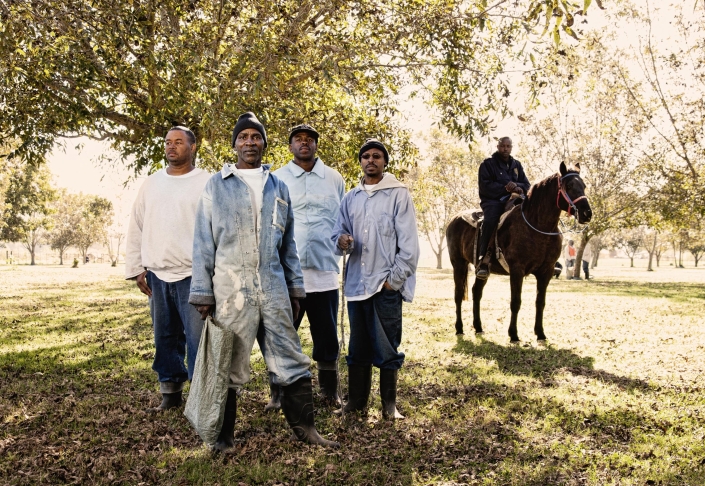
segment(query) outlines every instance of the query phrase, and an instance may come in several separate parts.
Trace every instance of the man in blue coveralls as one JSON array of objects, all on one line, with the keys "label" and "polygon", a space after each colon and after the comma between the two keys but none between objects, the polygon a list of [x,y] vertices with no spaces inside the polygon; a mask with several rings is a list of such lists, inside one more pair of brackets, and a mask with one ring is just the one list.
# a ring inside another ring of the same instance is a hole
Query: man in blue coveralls
[{"label": "man in blue coveralls", "polygon": [[298,300],[305,297],[303,279],[294,236],[293,212],[287,186],[269,171],[270,166],[261,164],[267,141],[264,127],[254,114],[248,112],[239,117],[232,134],[232,145],[237,154],[237,164],[226,163],[220,173],[213,175],[205,186],[197,211],[193,252],[193,273],[189,301],[200,312],[203,319],[213,312],[217,323],[234,333],[230,378],[223,425],[214,449],[222,451],[233,447],[236,415],[237,389],[250,380],[250,354],[256,338],[259,343],[264,359],[275,384],[282,387],[282,408],[287,421],[299,440],[330,447],[339,444],[322,438],[315,429],[311,381],[310,360],[302,351],[299,338],[293,324],[299,312]]}]

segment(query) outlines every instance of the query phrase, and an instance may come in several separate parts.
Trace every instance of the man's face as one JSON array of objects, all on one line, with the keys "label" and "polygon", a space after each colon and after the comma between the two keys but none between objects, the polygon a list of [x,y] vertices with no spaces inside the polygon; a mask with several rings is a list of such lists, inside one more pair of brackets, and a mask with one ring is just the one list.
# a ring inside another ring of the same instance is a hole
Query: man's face
[{"label": "man's face", "polygon": [[170,130],[165,137],[165,156],[170,165],[181,165],[192,162],[195,154],[196,145],[191,143],[187,134],[180,130]]},{"label": "man's face", "polygon": [[506,138],[499,141],[497,148],[499,154],[504,160],[508,160],[511,154],[512,148],[512,143],[511,139]]},{"label": "man's face", "polygon": [[375,178],[381,176],[383,174],[385,166],[384,153],[379,149],[375,148],[371,148],[362,154],[360,162],[363,173],[367,176]]},{"label": "man's face", "polygon": [[317,142],[310,133],[304,131],[295,134],[292,138],[289,147],[290,152],[294,155],[295,160],[306,161],[306,162],[314,160],[317,149]]},{"label": "man's face", "polygon": [[253,169],[260,166],[264,147],[264,140],[261,133],[257,130],[253,128],[247,128],[239,133],[236,138],[235,145],[235,150],[238,156],[238,163],[236,164],[238,168],[247,168],[251,165]]}]

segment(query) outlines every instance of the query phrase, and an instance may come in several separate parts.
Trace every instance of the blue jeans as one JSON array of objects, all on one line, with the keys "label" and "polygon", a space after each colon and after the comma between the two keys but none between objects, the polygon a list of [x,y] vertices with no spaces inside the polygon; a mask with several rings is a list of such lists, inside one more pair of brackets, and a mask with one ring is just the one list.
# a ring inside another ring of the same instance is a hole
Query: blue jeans
[{"label": "blue jeans", "polygon": [[402,297],[400,291],[390,290],[383,288],[380,292],[365,300],[361,301],[347,302],[350,322],[350,328],[349,353],[346,359],[348,366],[366,366],[373,365],[381,369],[396,370],[400,369],[404,361],[405,355],[397,350],[401,340],[402,332]]},{"label": "blue jeans", "polygon": [[[152,369],[157,372],[162,393],[169,393],[179,391],[187,379],[191,381],[197,352],[203,326],[203,321],[194,306],[188,303],[191,281],[191,277],[175,282],[165,282],[149,271],[146,276],[147,282],[152,291],[152,296],[149,300],[152,320],[154,329],[155,355]],[[187,367],[183,364],[187,357]]]},{"label": "blue jeans", "polygon": [[312,358],[318,362],[336,362],[339,354],[339,345],[337,335],[337,317],[339,302],[339,294],[338,289],[328,291],[307,293],[306,298],[299,300],[300,310],[298,319],[293,323],[297,332],[305,314],[308,318],[313,345]]}]

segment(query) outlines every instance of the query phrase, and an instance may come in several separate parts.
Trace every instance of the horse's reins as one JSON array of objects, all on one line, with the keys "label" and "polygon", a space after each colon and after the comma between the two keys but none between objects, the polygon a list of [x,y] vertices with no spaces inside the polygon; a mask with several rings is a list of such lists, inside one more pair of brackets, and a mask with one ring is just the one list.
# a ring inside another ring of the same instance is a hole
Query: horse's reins
[{"label": "horse's reins", "polygon": [[[575,203],[576,203],[584,199],[588,200],[586,195],[581,196],[574,200],[572,200],[565,190],[564,179],[573,176],[579,177],[579,174],[575,173],[569,173],[557,179],[558,185],[558,191],[556,201],[556,206],[563,211],[559,204],[560,198],[562,195],[568,206],[567,212],[570,217],[573,214],[577,225],[579,211]],[[523,209],[523,202],[521,205],[520,211],[525,222],[529,227],[540,234],[552,236],[561,235],[565,232],[562,231],[554,232],[544,232],[531,225],[526,218]],[[587,224],[582,230],[576,233],[583,233],[587,227]],[[575,226],[570,232],[575,232]]]}]

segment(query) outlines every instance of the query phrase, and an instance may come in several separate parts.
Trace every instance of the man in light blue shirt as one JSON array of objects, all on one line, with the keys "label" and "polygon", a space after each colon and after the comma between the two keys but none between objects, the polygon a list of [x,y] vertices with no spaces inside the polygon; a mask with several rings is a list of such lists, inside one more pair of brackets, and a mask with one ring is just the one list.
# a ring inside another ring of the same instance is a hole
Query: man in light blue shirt
[{"label": "man in light blue shirt", "polygon": [[[335,170],[327,166],[316,155],[319,134],[311,125],[303,124],[292,128],[289,134],[289,149],[294,158],[286,165],[273,173],[288,186],[294,213],[294,232],[303,273],[306,298],[300,300],[300,313],[294,324],[297,331],[305,313],[308,318],[313,344],[313,358],[317,364],[319,384],[325,401],[331,405],[339,407],[337,363],[339,352],[336,321],[339,299],[338,287],[339,261],[331,237],[338,216],[340,203],[345,193],[345,185],[342,176]],[[279,387],[270,382],[272,399],[264,410],[279,409]]]},{"label": "man in light blue shirt", "polygon": [[363,174],[360,184],[345,195],[340,207],[340,212],[331,240],[336,243],[338,255],[345,251],[350,254],[345,275],[345,294],[350,324],[350,337],[347,356],[349,387],[349,399],[343,410],[347,412],[365,411],[370,394],[372,365],[380,369],[380,390],[383,417],[394,420],[403,417],[396,408],[398,372],[404,362],[405,354],[399,350],[402,334],[402,301],[411,302],[414,296],[419,249],[415,211],[409,189],[385,169],[390,161],[386,147],[377,139],[368,139],[359,151],[358,157]]}]

